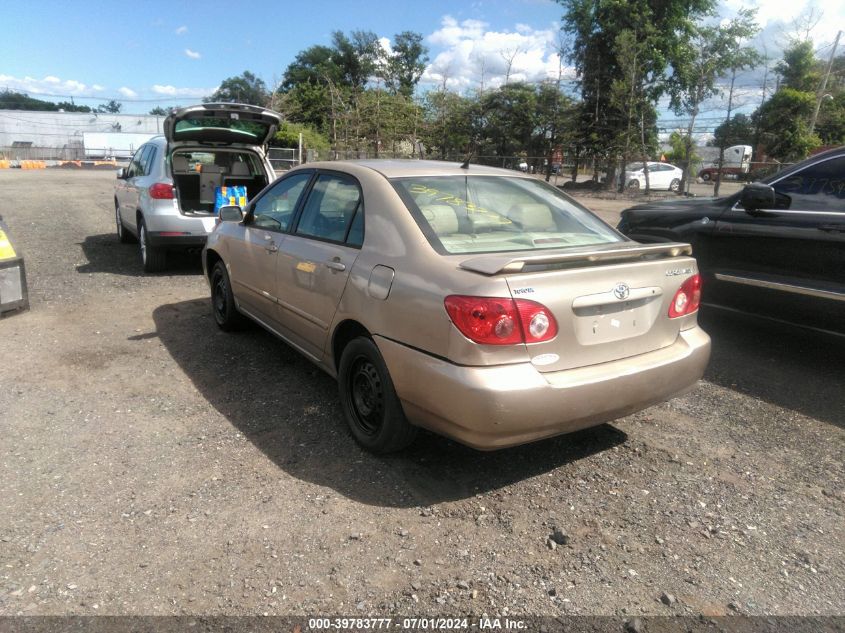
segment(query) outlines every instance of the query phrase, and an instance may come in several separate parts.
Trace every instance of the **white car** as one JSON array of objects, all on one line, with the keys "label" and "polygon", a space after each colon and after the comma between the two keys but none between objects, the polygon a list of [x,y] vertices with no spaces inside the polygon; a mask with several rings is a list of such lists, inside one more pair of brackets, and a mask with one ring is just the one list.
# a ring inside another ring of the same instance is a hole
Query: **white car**
[{"label": "white car", "polygon": [[[666,190],[675,192],[679,191],[683,170],[671,164],[659,162],[647,162],[648,170],[648,184],[650,190]],[[626,165],[624,173],[624,181],[627,189],[644,189],[646,185],[646,173],[642,162],[636,162]]]}]

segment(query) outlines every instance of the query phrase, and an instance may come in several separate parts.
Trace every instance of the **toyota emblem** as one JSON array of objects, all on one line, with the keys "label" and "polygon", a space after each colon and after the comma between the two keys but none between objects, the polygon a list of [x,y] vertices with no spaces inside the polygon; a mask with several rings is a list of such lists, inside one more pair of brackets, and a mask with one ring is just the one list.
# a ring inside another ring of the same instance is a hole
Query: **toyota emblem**
[{"label": "toyota emblem", "polygon": [[613,289],[613,293],[616,298],[620,300],[623,300],[627,299],[630,293],[630,289],[628,285],[624,282],[620,282],[615,285]]}]

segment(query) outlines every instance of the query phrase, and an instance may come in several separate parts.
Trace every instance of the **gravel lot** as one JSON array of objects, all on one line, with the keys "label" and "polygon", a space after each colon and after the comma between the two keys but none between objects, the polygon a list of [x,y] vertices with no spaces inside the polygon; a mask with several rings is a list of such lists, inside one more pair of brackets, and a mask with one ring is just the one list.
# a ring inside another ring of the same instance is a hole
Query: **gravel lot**
[{"label": "gravel lot", "polygon": [[845,396],[845,342],[705,309],[701,318],[714,340],[713,360],[705,378],[689,395],[586,432],[496,453],[479,453],[426,433],[408,452],[380,459],[359,450],[343,427],[334,383],[289,348],[257,328],[230,336],[214,327],[197,255],[180,257],[168,275],[143,276],[135,246],[118,244],[114,236],[111,172],[2,170],[0,211],[26,255],[32,310],[0,321],[3,361],[0,365],[0,614],[422,614],[603,615],[845,614]]}]

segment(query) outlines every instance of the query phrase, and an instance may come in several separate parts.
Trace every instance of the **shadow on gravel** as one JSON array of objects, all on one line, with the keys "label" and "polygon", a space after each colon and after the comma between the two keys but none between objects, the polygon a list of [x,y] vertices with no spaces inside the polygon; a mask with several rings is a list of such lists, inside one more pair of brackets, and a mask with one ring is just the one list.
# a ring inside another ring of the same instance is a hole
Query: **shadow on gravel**
[{"label": "shadow on gravel", "polygon": [[[88,262],[77,266],[77,272],[85,274],[94,273],[106,273],[131,276],[143,276],[148,274],[143,272],[137,243],[133,244],[120,244],[113,233],[88,236],[79,244]],[[193,275],[202,273],[202,267],[199,249],[195,251],[172,251],[167,253],[167,275]]]},{"label": "shadow on gravel", "polygon": [[700,315],[700,323],[712,338],[712,357],[704,378],[718,385],[745,393],[775,405],[798,412],[812,418],[845,428],[845,399],[843,395],[845,376],[845,338],[806,330],[727,311],[704,307]]},{"label": "shadow on gravel", "polygon": [[362,451],[347,433],[338,402],[336,383],[292,349],[258,327],[230,335],[219,331],[213,322],[207,300],[194,300],[160,306],[153,313],[157,337],[207,400],[274,463],[294,477],[328,487],[345,496],[370,505],[398,507],[423,506],[468,497],[535,476],[623,443],[628,437],[622,432],[607,425],[529,445],[491,453],[479,452],[423,431],[411,448],[397,455],[378,457]]}]

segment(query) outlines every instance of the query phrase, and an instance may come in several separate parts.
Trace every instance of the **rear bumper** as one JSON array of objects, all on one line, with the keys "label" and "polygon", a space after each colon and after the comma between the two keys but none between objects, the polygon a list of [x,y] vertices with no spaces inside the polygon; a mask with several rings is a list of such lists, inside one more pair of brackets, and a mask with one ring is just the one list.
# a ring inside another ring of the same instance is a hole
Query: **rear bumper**
[{"label": "rear bumper", "polygon": [[163,233],[150,231],[148,233],[148,241],[150,246],[158,248],[179,249],[202,248],[205,244],[207,239],[207,235],[173,235],[168,232]]},{"label": "rear bumper", "polygon": [[489,450],[521,444],[603,423],[642,409],[688,391],[702,376],[710,356],[710,338],[699,326],[681,332],[676,342],[667,348],[629,358],[593,366],[556,372],[540,373],[529,363],[483,367],[468,367],[455,365],[380,337],[375,340],[384,358],[407,416],[411,422],[478,449]]}]

